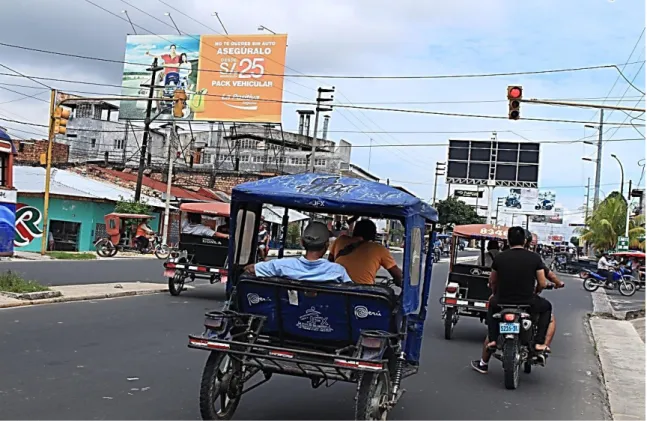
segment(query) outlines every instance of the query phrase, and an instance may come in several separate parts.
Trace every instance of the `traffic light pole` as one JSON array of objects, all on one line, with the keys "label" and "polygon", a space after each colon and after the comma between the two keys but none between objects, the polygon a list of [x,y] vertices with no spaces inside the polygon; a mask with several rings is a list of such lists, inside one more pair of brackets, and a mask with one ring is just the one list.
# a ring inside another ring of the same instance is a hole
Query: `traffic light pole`
[{"label": "traffic light pole", "polygon": [[56,101],[57,93],[55,89],[51,90],[49,121],[48,144],[46,160],[46,171],[44,195],[43,216],[43,228],[41,242],[41,255],[45,255],[49,238],[48,223],[49,214],[48,216],[50,188],[51,177],[50,177],[52,158],[52,153],[53,143],[55,135],[54,130],[54,115],[56,108]]},{"label": "traffic light pole", "polygon": [[152,66],[153,67],[146,69],[152,73],[151,79],[151,83],[149,86],[149,91],[144,124],[144,131],[140,153],[140,157],[134,199],[135,202],[139,202],[141,197],[141,193],[146,156],[148,142],[150,135],[150,129],[152,109],[152,105],[155,92],[155,85],[157,72],[163,69],[162,67],[158,67],[158,60],[154,59]]}]

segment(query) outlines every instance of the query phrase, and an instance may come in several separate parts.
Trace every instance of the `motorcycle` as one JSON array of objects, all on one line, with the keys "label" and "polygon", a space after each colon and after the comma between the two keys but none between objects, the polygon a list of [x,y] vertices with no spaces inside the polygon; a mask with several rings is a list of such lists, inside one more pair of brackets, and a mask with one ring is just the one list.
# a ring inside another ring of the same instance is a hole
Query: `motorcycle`
[{"label": "motorcycle", "polygon": [[[537,331],[537,315],[531,315],[528,311],[529,305],[500,305],[501,311],[494,315],[494,319],[499,321],[499,335],[496,350],[491,350],[495,358],[501,361],[504,371],[504,382],[506,389],[516,389],[519,384],[519,373],[522,366],[525,373],[530,374],[534,365],[544,365],[548,356],[545,352],[536,350],[534,341]],[[545,289],[554,289],[556,285],[548,284]]]},{"label": "motorcycle", "polygon": [[438,263],[440,261],[441,257],[441,252],[440,248],[436,247],[435,247],[433,251],[433,255],[434,263]]},{"label": "motorcycle", "polygon": [[521,203],[518,198],[514,197],[507,197],[505,203],[505,207],[512,208],[516,208],[521,209],[522,206]]},{"label": "motorcycle", "polygon": [[575,274],[579,272],[579,269],[575,266],[569,263],[566,258],[557,257],[550,263],[550,271],[571,274]]},{"label": "motorcycle", "polygon": [[586,291],[593,292],[601,287],[608,290],[613,290],[617,288],[621,295],[626,296],[633,296],[637,290],[634,278],[624,270],[619,269],[613,272],[613,282],[610,284],[607,283],[607,278],[593,271],[587,271],[588,275],[583,282],[583,286]]}]

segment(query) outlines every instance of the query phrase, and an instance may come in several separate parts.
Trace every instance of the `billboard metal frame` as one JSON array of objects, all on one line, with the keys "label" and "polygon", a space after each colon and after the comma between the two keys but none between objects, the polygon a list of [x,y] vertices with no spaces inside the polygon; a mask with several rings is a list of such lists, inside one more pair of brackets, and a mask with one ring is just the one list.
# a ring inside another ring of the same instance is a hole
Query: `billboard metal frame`
[{"label": "billboard metal frame", "polygon": [[[446,183],[453,184],[491,186],[493,182],[495,187],[531,188],[538,189],[538,181],[531,182],[527,181],[496,180],[495,177],[497,167],[498,147],[491,148],[489,161],[471,161],[471,153],[468,153],[468,158],[464,161],[449,158],[450,148],[448,148],[447,163],[447,175],[449,172],[450,162],[462,161],[468,164],[468,169],[471,162],[485,163],[489,164],[488,179],[477,179],[466,177],[446,177]],[[508,140],[499,140],[495,138],[488,140],[462,139],[449,139],[450,145],[452,141],[457,141],[470,142],[469,150],[471,151],[473,142],[486,142],[496,146],[500,143],[513,143],[521,145],[526,144],[537,144],[537,163],[519,163],[519,155],[517,155],[517,161],[515,166],[518,174],[518,169],[520,164],[527,165],[537,165],[537,175],[539,175],[540,149],[538,142],[524,142]],[[508,163],[509,166],[514,163]]]}]

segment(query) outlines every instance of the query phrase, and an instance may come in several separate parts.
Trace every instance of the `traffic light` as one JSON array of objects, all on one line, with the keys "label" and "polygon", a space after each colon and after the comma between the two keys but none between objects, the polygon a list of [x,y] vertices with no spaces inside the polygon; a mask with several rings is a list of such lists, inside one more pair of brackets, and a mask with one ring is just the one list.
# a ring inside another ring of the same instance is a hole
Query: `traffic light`
[{"label": "traffic light", "polygon": [[54,116],[54,127],[53,129],[54,135],[61,134],[66,134],[66,128],[69,118],[71,114],[69,109],[66,109],[60,106],[55,109]]},{"label": "traffic light", "polygon": [[174,93],[173,99],[174,103],[173,108],[173,116],[176,118],[184,118],[184,109],[186,104],[187,96],[183,89],[177,89]]},{"label": "traffic light", "polygon": [[518,120],[520,117],[520,107],[522,96],[522,86],[508,86],[507,91],[507,97],[509,101],[509,119],[514,120]]}]

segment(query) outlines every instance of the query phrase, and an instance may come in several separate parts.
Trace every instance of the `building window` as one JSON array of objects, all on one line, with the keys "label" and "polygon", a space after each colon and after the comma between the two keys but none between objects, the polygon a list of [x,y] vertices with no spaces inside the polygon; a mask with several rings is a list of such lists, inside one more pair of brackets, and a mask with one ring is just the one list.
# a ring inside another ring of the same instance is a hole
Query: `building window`
[{"label": "building window", "polygon": [[326,163],[325,159],[315,159],[315,166],[325,166],[326,164]]},{"label": "building window", "polygon": [[4,154],[0,154],[0,185],[2,186],[6,186],[7,180],[7,173],[8,169],[7,168],[8,160],[7,155],[3,153]]},{"label": "building window", "polygon": [[91,147],[94,148],[96,147],[96,140],[97,139],[93,138],[91,140]]},{"label": "building window", "polygon": [[114,148],[117,149],[123,149],[123,140],[121,139],[115,139],[114,142]]},{"label": "building window", "polygon": [[68,138],[76,138],[79,136],[75,133],[67,133],[66,136]]},{"label": "building window", "polygon": [[249,158],[251,158],[247,155],[241,155],[240,158],[240,162],[249,162]]}]

